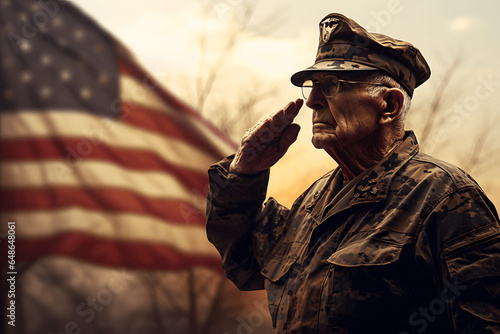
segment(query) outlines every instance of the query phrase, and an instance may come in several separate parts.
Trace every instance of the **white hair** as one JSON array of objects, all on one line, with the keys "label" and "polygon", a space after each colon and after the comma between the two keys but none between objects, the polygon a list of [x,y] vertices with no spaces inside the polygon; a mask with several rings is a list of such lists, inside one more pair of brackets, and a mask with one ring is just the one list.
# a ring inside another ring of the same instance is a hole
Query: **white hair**
[{"label": "white hair", "polygon": [[[397,119],[400,126],[404,127],[405,120],[409,110],[411,106],[411,98],[409,94],[403,86],[393,78],[389,75],[378,71],[370,76],[370,82],[383,84],[393,88],[397,88],[401,90],[403,94],[403,104],[401,110]],[[386,86],[368,85],[366,89],[371,96],[376,96],[380,94],[385,90]]]}]

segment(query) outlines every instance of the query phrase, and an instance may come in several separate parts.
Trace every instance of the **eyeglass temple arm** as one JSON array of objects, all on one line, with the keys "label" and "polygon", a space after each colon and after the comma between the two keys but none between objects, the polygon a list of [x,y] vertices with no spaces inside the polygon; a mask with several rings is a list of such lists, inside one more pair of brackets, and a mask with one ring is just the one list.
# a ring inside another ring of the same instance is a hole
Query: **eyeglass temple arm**
[{"label": "eyeglass temple arm", "polygon": [[381,86],[387,86],[387,84],[378,83],[362,82],[357,81],[353,81],[338,79],[338,82],[342,82],[354,84],[358,83],[359,84],[365,84]]}]

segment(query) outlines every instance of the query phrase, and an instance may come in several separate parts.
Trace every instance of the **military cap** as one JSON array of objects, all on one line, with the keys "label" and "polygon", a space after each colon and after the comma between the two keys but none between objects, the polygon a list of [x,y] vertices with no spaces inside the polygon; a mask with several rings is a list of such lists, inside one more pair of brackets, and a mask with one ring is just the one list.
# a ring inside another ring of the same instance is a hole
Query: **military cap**
[{"label": "military cap", "polygon": [[353,20],[335,12],[326,16],[319,24],[320,32],[319,45],[314,65],[296,73],[291,78],[292,83],[297,86],[301,86],[305,80],[310,79],[313,73],[317,71],[357,71],[382,70],[389,74],[403,86],[412,97],[414,89],[430,78],[430,69],[421,52],[414,46],[407,42],[395,39],[379,33],[370,33]]}]

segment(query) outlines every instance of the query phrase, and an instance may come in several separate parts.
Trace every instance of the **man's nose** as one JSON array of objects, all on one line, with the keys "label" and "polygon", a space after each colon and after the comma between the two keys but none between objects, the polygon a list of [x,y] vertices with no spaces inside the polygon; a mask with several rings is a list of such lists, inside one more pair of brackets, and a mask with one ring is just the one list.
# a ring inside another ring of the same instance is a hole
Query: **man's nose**
[{"label": "man's nose", "polygon": [[324,108],[327,104],[327,102],[319,84],[315,84],[312,89],[306,102],[306,106],[314,110]]}]

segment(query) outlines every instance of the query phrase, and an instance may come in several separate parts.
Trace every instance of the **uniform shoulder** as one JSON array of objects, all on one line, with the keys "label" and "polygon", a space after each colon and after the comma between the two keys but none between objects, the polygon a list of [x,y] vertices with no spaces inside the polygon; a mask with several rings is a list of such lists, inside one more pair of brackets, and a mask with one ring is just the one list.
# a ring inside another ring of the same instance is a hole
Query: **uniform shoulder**
[{"label": "uniform shoulder", "polygon": [[338,168],[328,172],[319,178],[315,181],[304,191],[302,195],[304,196],[308,194],[308,193],[320,191],[324,188],[332,176],[338,172]]},{"label": "uniform shoulder", "polygon": [[436,178],[447,183],[451,186],[456,189],[473,186],[478,186],[475,180],[466,172],[460,168],[450,163],[436,158],[424,153],[418,152],[409,163],[421,173],[430,177]]}]

